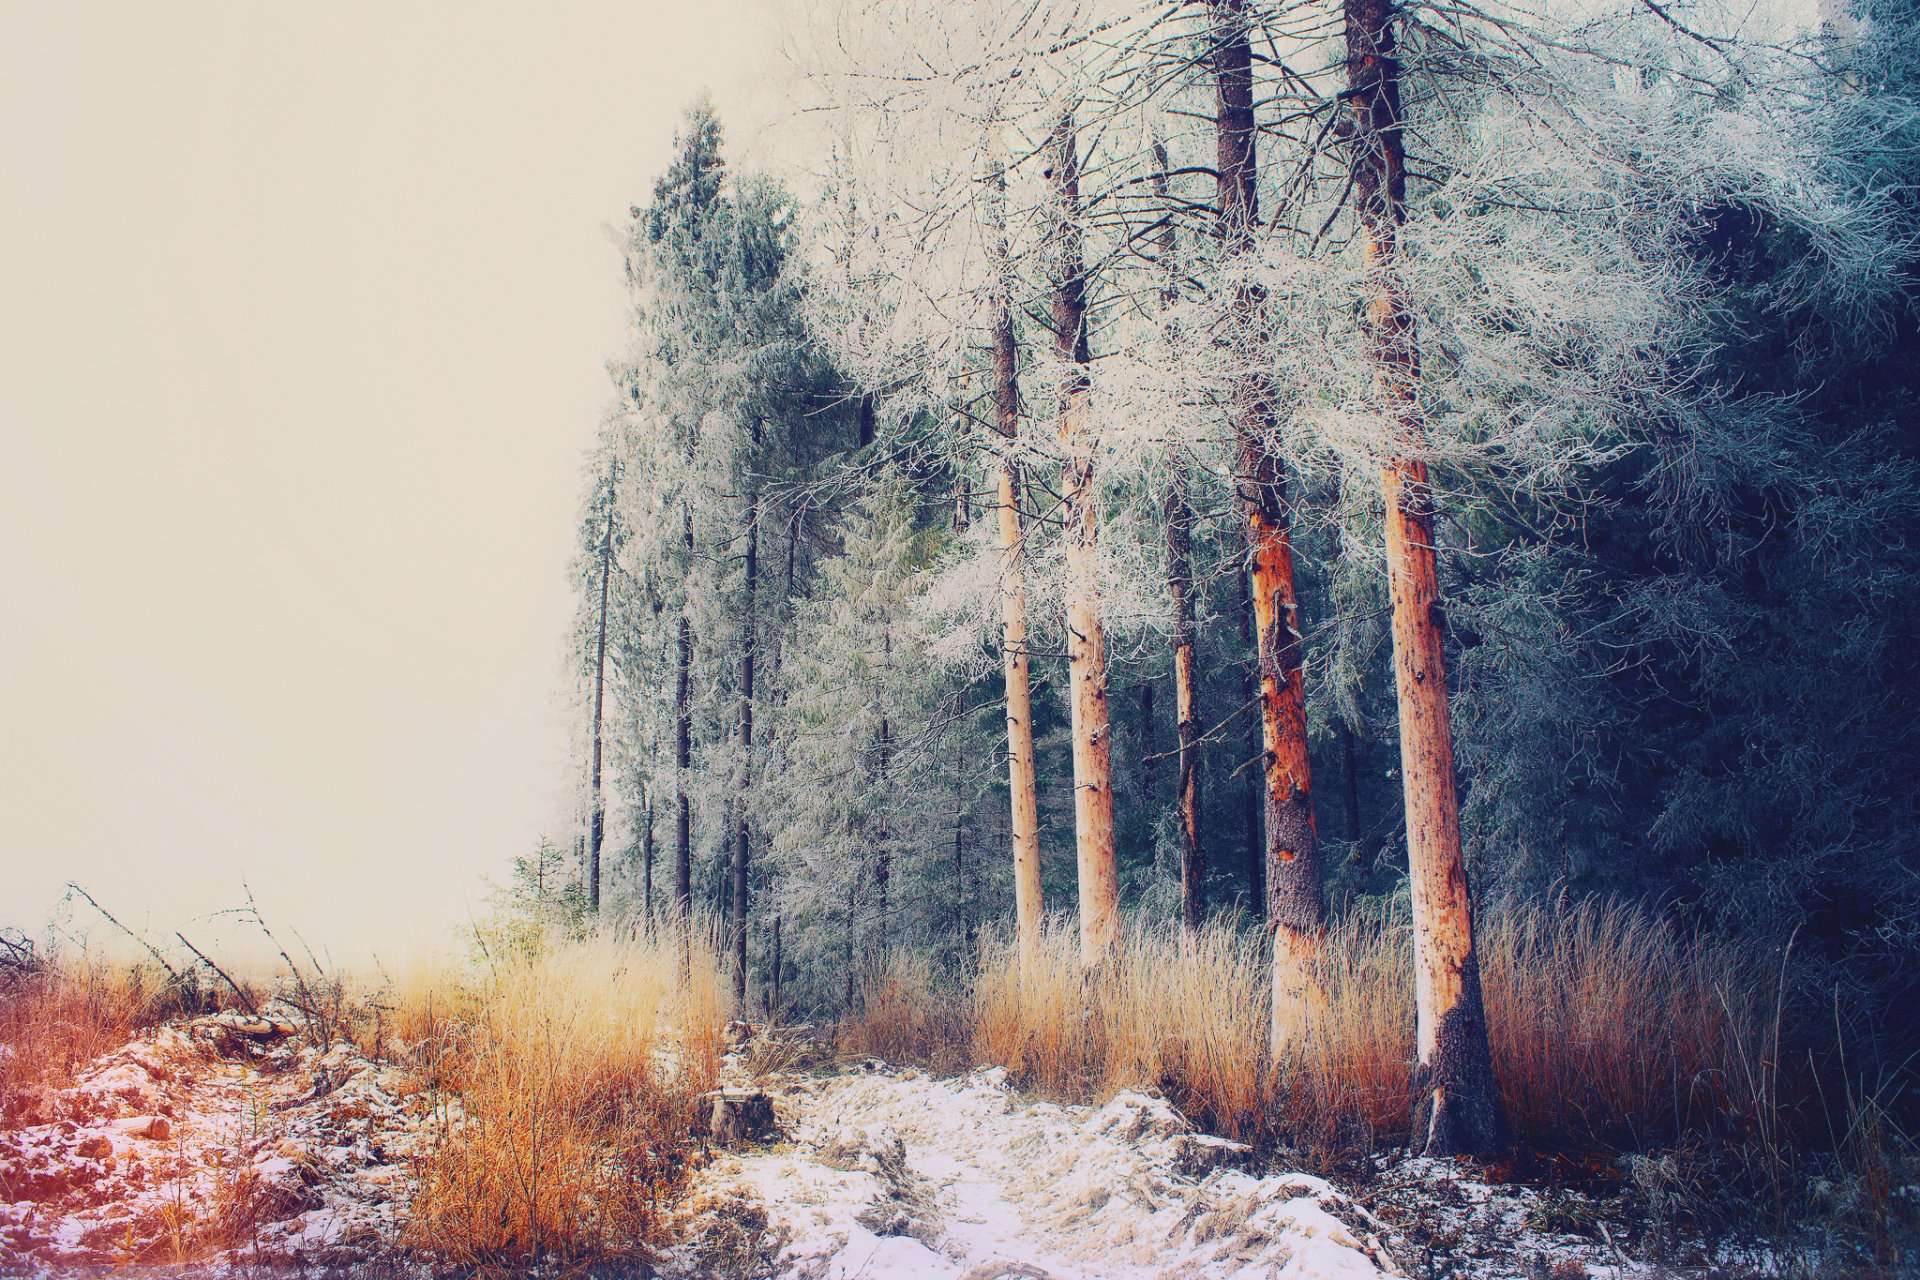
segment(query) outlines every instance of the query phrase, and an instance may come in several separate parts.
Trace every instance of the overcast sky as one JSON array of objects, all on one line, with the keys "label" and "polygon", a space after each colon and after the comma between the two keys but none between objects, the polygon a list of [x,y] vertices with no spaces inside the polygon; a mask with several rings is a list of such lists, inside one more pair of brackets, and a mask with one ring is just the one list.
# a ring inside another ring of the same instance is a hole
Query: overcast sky
[{"label": "overcast sky", "polygon": [[604,229],[646,198],[684,102],[705,85],[748,145],[774,42],[752,0],[494,3],[0,0],[0,924],[39,929],[72,878],[116,911],[163,932],[238,900],[244,875],[268,914],[343,957],[445,936],[515,853],[559,823],[564,757],[559,651],[571,609],[565,581],[582,456],[609,391],[603,364],[620,343],[619,258]]}]

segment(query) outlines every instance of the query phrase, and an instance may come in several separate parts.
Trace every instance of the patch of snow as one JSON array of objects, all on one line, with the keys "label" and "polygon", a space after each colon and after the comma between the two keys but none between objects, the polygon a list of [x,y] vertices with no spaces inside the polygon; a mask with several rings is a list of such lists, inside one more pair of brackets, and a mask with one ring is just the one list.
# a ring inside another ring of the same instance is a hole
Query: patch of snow
[{"label": "patch of snow", "polygon": [[1392,1270],[1391,1258],[1363,1224],[1366,1214],[1323,1180],[1298,1174],[1257,1174],[1240,1167],[1247,1152],[1237,1144],[1193,1134],[1184,1118],[1162,1099],[1130,1091],[1097,1108],[1024,1103],[998,1068],[947,1081],[871,1067],[854,1074],[788,1081],[775,1098],[786,1139],[767,1149],[720,1155],[698,1176],[685,1211],[686,1244],[668,1261],[668,1271],[689,1278],[715,1269],[716,1251],[757,1257],[761,1273],[803,1280],[838,1280],[1006,1274],[1073,1280],[1176,1277],[1186,1280],[1372,1280]]},{"label": "patch of snow", "polygon": [[284,1012],[266,1036],[246,1034],[250,1021],[228,1013],[160,1027],[83,1068],[73,1086],[41,1098],[35,1123],[0,1134],[0,1271],[188,1262],[215,1270],[279,1261],[340,1265],[389,1253],[405,1208],[408,1165],[429,1140],[425,1099],[410,1095],[396,1069],[364,1059],[347,1043],[319,1049],[287,1032]]}]

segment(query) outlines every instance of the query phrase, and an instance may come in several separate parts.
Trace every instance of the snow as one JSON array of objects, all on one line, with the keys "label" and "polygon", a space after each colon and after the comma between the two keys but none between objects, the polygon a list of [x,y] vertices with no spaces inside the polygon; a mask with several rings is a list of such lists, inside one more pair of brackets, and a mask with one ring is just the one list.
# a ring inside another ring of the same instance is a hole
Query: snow
[{"label": "snow", "polygon": [[1299,1174],[1250,1172],[1245,1147],[1195,1133],[1164,1100],[1130,1091],[1097,1108],[1024,1102],[997,1068],[946,1081],[870,1063],[866,1069],[834,1076],[784,1079],[774,1101],[787,1137],[770,1148],[720,1156],[698,1177],[685,1211],[686,1243],[671,1260],[669,1272],[692,1278],[713,1267],[716,1240],[759,1249],[771,1273],[800,1280],[838,1280],[985,1275],[1043,1275],[1059,1280],[1179,1277],[1183,1280],[1374,1280],[1392,1267],[1367,1213],[1323,1180]]},{"label": "snow", "polygon": [[425,1101],[407,1092],[393,1067],[369,1061],[345,1042],[323,1048],[304,1042],[287,1010],[273,1009],[279,1027],[264,1037],[244,1033],[250,1021],[228,1013],[160,1027],[83,1068],[72,1086],[41,1098],[33,1124],[0,1133],[0,1270],[114,1266],[191,1260],[214,1272],[284,1259],[338,1265],[389,1253],[404,1213],[408,1166],[428,1139]]}]

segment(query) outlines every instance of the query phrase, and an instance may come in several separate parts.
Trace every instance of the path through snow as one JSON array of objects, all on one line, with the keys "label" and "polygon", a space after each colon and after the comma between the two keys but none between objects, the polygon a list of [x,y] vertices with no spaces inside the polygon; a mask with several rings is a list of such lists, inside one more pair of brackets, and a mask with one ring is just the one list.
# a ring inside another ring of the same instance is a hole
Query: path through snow
[{"label": "path through snow", "polygon": [[1098,1108],[1025,1103],[998,1068],[947,1081],[873,1065],[850,1074],[787,1080],[775,1096],[785,1137],[769,1148],[719,1156],[700,1176],[687,1207],[688,1243],[668,1269],[687,1278],[723,1273],[815,1280],[885,1280],[1046,1276],[1058,1280],[1254,1280],[1371,1280],[1394,1268],[1369,1214],[1320,1178],[1294,1173],[1258,1175],[1248,1170],[1245,1147],[1197,1133],[1164,1100],[1129,1092]]}]

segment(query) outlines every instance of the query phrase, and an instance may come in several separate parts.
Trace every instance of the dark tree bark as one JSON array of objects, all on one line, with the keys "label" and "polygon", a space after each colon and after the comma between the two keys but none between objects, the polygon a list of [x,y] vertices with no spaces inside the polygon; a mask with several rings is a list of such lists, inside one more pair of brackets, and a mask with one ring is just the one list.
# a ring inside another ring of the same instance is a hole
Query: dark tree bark
[{"label": "dark tree bark", "polygon": [[654,917],[653,884],[655,854],[654,829],[654,815],[649,787],[642,785],[640,802],[642,830],[641,846],[642,862],[642,912],[647,928],[651,929]]},{"label": "dark tree bark", "polygon": [[[1194,587],[1191,541],[1190,464],[1185,446],[1176,440],[1168,445],[1169,478],[1163,500],[1168,586],[1173,618],[1172,647],[1177,739],[1176,814],[1180,837],[1180,871],[1183,926],[1191,930],[1199,927],[1206,912],[1206,865],[1201,833],[1201,751],[1195,659]],[[1156,159],[1155,192],[1167,210],[1158,237],[1162,312],[1170,312],[1179,300],[1178,236],[1170,205],[1167,173],[1171,166],[1166,146],[1157,139],[1153,147]]]},{"label": "dark tree bark", "polygon": [[1195,635],[1191,557],[1191,507],[1187,499],[1186,469],[1183,461],[1174,467],[1165,501],[1166,532],[1169,566],[1168,576],[1173,615],[1173,649],[1178,743],[1176,807],[1181,844],[1182,921],[1187,929],[1197,929],[1204,920],[1206,909],[1206,864],[1200,824],[1200,781],[1201,731],[1198,720],[1195,663]]},{"label": "dark tree bark", "polygon": [[[683,922],[690,920],[692,909],[691,841],[692,827],[691,799],[687,789],[691,760],[692,724],[691,691],[691,669],[694,638],[689,608],[683,599],[678,622],[676,649],[675,698],[676,834],[675,861],[675,907]],[[691,498],[683,499],[683,540],[690,573],[694,547],[694,532]]]},{"label": "dark tree bark", "polygon": [[[760,499],[757,478],[751,473],[757,459],[749,467],[745,517],[747,542],[744,561],[744,573],[739,730],[741,756],[736,811],[735,844],[732,863],[732,940],[735,996],[744,1002],[747,972],[748,906],[748,877],[751,829],[749,808],[753,771],[755,672],[757,649],[758,534]],[[763,426],[757,418],[752,427],[752,443],[757,454]]]},{"label": "dark tree bark", "polygon": [[591,808],[588,861],[589,901],[591,909],[597,914],[601,904],[602,854],[605,826],[605,809],[602,782],[604,697],[610,587],[614,533],[615,492],[617,473],[610,454],[607,488],[607,510],[601,560],[601,584],[595,658],[590,776]]},{"label": "dark tree bark", "polygon": [[1305,1007],[1313,985],[1312,968],[1324,930],[1325,918],[1306,729],[1302,648],[1284,464],[1275,447],[1277,392],[1262,365],[1264,292],[1240,271],[1238,260],[1250,251],[1259,219],[1257,200],[1257,144],[1249,18],[1246,0],[1208,0],[1209,32],[1216,88],[1217,214],[1222,264],[1232,277],[1235,334],[1248,365],[1235,376],[1231,403],[1237,455],[1236,480],[1250,547],[1250,571],[1263,736],[1266,918],[1273,945],[1273,1041],[1276,1050]]},{"label": "dark tree bark", "polygon": [[1483,1154],[1505,1144],[1507,1128],[1494,1079],[1475,948],[1472,905],[1462,851],[1451,739],[1435,540],[1435,502],[1423,458],[1428,432],[1419,402],[1420,371],[1415,317],[1400,268],[1400,230],[1404,219],[1405,161],[1399,70],[1391,0],[1344,0],[1352,186],[1369,289],[1364,322],[1374,373],[1374,391],[1397,454],[1382,472],[1413,920],[1417,1024],[1413,1148],[1428,1154]]}]

